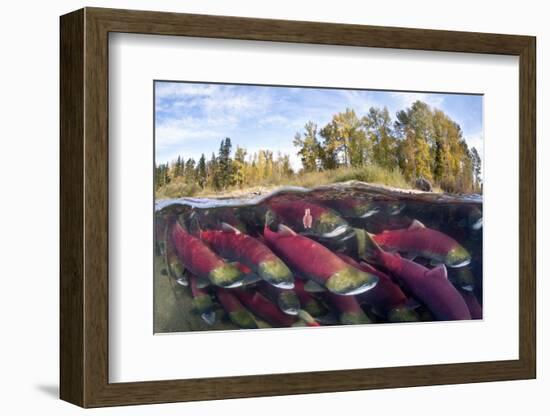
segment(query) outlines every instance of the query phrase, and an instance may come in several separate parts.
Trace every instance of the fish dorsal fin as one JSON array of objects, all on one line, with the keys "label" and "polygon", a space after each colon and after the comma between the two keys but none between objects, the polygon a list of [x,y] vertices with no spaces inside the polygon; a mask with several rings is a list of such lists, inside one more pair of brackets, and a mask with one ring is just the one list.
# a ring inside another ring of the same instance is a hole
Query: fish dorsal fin
[{"label": "fish dorsal fin", "polygon": [[421,222],[415,219],[408,228],[409,230],[413,230],[422,229],[426,228],[424,224]]},{"label": "fish dorsal fin", "polygon": [[279,224],[278,227],[278,233],[284,236],[296,236],[297,234],[292,229],[287,226],[283,224]]},{"label": "fish dorsal fin", "polygon": [[447,279],[447,270],[445,266],[446,265],[441,264],[426,272],[426,277],[431,278],[440,278]]},{"label": "fish dorsal fin", "polygon": [[304,290],[311,293],[316,293],[325,292],[327,288],[325,288],[319,284],[311,280],[308,280],[304,285]]},{"label": "fish dorsal fin", "polygon": [[228,223],[222,222],[221,225],[222,230],[225,232],[231,232],[237,234],[241,234],[241,231],[236,228]]}]

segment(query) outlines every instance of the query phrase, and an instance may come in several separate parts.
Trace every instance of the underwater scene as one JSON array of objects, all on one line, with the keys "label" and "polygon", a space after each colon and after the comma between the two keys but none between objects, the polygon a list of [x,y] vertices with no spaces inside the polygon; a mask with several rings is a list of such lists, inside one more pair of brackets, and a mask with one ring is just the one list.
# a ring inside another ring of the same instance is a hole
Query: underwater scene
[{"label": "underwater scene", "polygon": [[154,333],[275,328],[336,326],[476,320],[483,319],[483,96],[472,94],[437,93],[168,81],[155,81],[154,133],[155,153],[154,182],[154,304],[153,311]]},{"label": "underwater scene", "polygon": [[185,198],[158,202],[155,219],[156,237],[155,257],[156,275],[156,332],[177,332],[199,330],[364,324],[482,319],[482,205],[480,196],[457,196],[419,192],[408,192],[354,182],[314,188],[285,188],[267,195],[249,200],[229,199],[218,200]]}]

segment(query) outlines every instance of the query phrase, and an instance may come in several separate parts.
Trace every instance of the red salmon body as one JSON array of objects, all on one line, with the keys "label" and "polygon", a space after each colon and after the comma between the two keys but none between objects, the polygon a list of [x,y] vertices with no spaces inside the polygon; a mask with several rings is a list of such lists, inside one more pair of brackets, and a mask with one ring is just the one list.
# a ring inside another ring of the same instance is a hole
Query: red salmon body
[{"label": "red salmon body", "polygon": [[171,237],[178,256],[191,273],[200,278],[207,279],[212,283],[218,286],[225,287],[233,287],[241,285],[244,277],[240,271],[233,265],[227,263],[209,248],[204,242],[185,231],[179,223],[175,221],[171,231]]},{"label": "red salmon body", "polygon": [[407,302],[408,298],[403,292],[401,288],[386,274],[363,262],[360,265],[366,270],[368,270],[379,277],[379,283],[373,290],[360,295],[360,300],[372,306],[384,314],[388,314],[393,308],[403,305]]},{"label": "red salmon body", "polygon": [[251,311],[270,324],[276,326],[289,327],[296,323],[296,319],[282,312],[277,306],[264,296],[258,292],[253,292],[255,293],[240,290],[236,290],[235,294],[240,301]]},{"label": "red salmon body", "polygon": [[295,219],[301,221],[306,213],[306,209],[313,219],[319,219],[324,214],[331,211],[330,209],[321,205],[301,200],[277,200],[268,202],[268,205],[275,213],[291,223],[295,222]]},{"label": "red salmon body", "polygon": [[267,202],[268,207],[281,219],[283,223],[301,232],[311,234],[323,238],[337,238],[351,231],[349,224],[335,211],[325,206],[302,200],[287,200],[278,199]]},{"label": "red salmon body", "polygon": [[186,232],[177,221],[172,228],[172,240],[177,253],[181,260],[185,265],[194,275],[207,279],[210,272],[214,269],[224,265],[224,261],[199,239]]},{"label": "red salmon body", "polygon": [[358,294],[371,289],[376,285],[378,278],[371,274],[364,272],[349,265],[324,246],[304,236],[298,235],[287,227],[281,225],[278,232],[273,232],[266,226],[264,230],[264,237],[266,241],[283,260],[304,277],[311,279],[324,286],[333,293],[344,295]]},{"label": "red salmon body", "polygon": [[217,288],[215,293],[219,302],[228,315],[231,321],[238,326],[247,329],[254,329],[258,327],[253,315],[246,309],[235,295],[235,291]]},{"label": "red salmon body", "polygon": [[294,279],[292,273],[284,263],[264,244],[257,239],[242,233],[224,224],[229,229],[210,231],[200,231],[200,238],[207,243],[218,253],[224,257],[243,264],[248,267],[264,280],[271,284],[280,288],[292,288]]},{"label": "red salmon body", "polygon": [[464,299],[469,309],[472,319],[482,319],[482,308],[478,301],[476,297],[472,292],[466,291],[460,291],[460,292]]},{"label": "red salmon body", "polygon": [[329,250],[322,245],[306,237],[299,235],[283,236],[279,233],[272,232],[268,227],[264,232],[264,238],[274,249],[292,268],[296,268],[300,273],[306,277],[319,281],[325,282],[334,274],[346,266],[346,264]]},{"label": "red salmon body", "polygon": [[412,308],[407,305],[408,298],[397,284],[386,274],[378,270],[367,263],[363,262],[359,263],[352,258],[344,254],[338,253],[339,257],[353,266],[375,275],[379,278],[378,283],[372,290],[363,293],[356,296],[359,303],[363,303],[371,306],[376,313],[385,317],[391,321],[395,322],[418,321],[418,317]]},{"label": "red salmon body", "polygon": [[376,242],[383,248],[397,249],[405,252],[424,251],[438,253],[447,253],[459,244],[455,240],[436,230],[425,228],[419,228],[411,230],[407,229],[391,230],[385,231],[373,237]]},{"label": "red salmon body", "polygon": [[406,303],[407,297],[398,285],[394,283],[392,279],[386,274],[378,270],[367,263],[363,262],[359,263],[351,257],[342,253],[338,253],[338,256],[351,265],[358,268],[375,275],[379,278],[378,284],[371,290],[357,296],[360,302],[368,304],[374,307],[379,311],[385,314],[394,307]]},{"label": "red salmon body", "polygon": [[433,229],[427,228],[421,223],[415,220],[408,229],[389,230],[373,236],[374,241],[385,250],[393,251],[397,251],[414,255],[419,255],[437,262],[445,264],[451,267],[461,267],[467,265],[471,260],[469,253],[455,240],[443,233]]},{"label": "red salmon body", "polygon": [[200,231],[200,238],[211,246],[221,256],[235,261],[239,261],[252,269],[257,265],[262,262],[276,259],[275,254],[266,246],[256,239],[246,234],[240,233],[215,230]]},{"label": "red salmon body", "polygon": [[441,265],[433,269],[429,269],[415,262],[402,258],[398,255],[384,252],[380,252],[378,257],[384,267],[400,279],[413,295],[427,306],[437,319],[442,320],[469,320],[471,317],[469,310],[464,300],[458,291],[447,278],[445,266]]}]

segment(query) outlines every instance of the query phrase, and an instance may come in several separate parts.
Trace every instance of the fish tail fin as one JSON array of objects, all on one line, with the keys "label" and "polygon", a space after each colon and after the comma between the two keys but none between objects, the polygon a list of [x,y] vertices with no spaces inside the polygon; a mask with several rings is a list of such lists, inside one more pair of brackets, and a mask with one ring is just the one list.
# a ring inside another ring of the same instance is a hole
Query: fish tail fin
[{"label": "fish tail fin", "polygon": [[306,311],[302,309],[298,311],[298,314],[299,318],[305,322],[307,326],[320,326],[320,324]]},{"label": "fish tail fin", "polygon": [[273,230],[277,224],[277,217],[275,213],[270,209],[266,211],[264,223],[264,228],[269,228]]},{"label": "fish tail fin", "polygon": [[357,230],[357,235],[359,250],[359,256],[364,260],[371,262],[376,262],[383,253],[383,251],[373,238],[373,235],[368,232],[364,230]]}]

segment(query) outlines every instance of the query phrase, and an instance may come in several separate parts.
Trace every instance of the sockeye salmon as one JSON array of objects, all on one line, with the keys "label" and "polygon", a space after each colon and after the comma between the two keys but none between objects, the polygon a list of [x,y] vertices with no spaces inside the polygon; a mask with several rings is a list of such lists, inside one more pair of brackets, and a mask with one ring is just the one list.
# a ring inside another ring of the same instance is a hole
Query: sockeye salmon
[{"label": "sockeye salmon", "polygon": [[362,219],[370,217],[380,212],[381,208],[374,202],[370,200],[357,198],[345,198],[325,199],[319,198],[314,200],[314,202],[320,205],[324,205],[329,207],[337,212],[345,218],[354,219]]},{"label": "sockeye salmon", "polygon": [[[285,314],[273,303],[259,292],[251,292],[244,290],[236,290],[235,294],[238,298],[247,308],[270,324],[277,327],[289,327],[294,325],[299,322],[296,317]],[[300,311],[299,318],[304,320],[307,326],[320,326],[309,315],[303,311]]]},{"label": "sockeye salmon", "polygon": [[372,323],[372,322],[362,309],[356,298],[352,296],[347,296],[337,295],[326,291],[322,296],[328,303],[338,310],[340,323],[344,325],[367,324]]},{"label": "sockeye salmon", "polygon": [[263,281],[258,283],[259,290],[271,300],[277,304],[281,311],[289,315],[297,315],[301,308],[300,302],[298,297],[293,289],[286,289],[278,288]]},{"label": "sockeye salmon", "polygon": [[205,242],[214,250],[223,257],[231,260],[240,262],[249,268],[261,278],[270,284],[277,287],[289,289],[294,286],[294,278],[292,273],[282,260],[277,257],[268,247],[257,239],[243,233],[227,224],[223,224],[223,230],[206,230],[199,233],[201,240]]},{"label": "sockeye salmon", "polygon": [[240,271],[233,265],[226,262],[209,248],[204,242],[185,231],[181,225],[176,221],[173,225],[171,231],[171,238],[177,254],[179,258],[189,271],[199,278],[206,279],[216,286],[230,288],[242,285],[244,277]]},{"label": "sockeye salmon", "polygon": [[482,308],[477,299],[475,295],[470,291],[460,291],[460,292],[464,299],[467,305],[471,315],[471,318],[477,320],[482,318]]},{"label": "sockeye salmon", "polygon": [[197,278],[191,275],[189,280],[190,280],[191,293],[193,297],[193,301],[192,302],[193,308],[201,317],[207,324],[212,325],[215,323],[216,319],[215,309],[214,304],[210,296],[206,291],[202,289],[197,286]]},{"label": "sockeye salmon", "polygon": [[266,225],[264,229],[264,237],[266,241],[281,258],[302,276],[316,282],[335,294],[346,295],[353,295],[367,291],[375,287],[378,281],[378,277],[355,268],[346,263],[324,246],[304,236],[297,234],[283,224],[279,224],[279,232],[274,232]]},{"label": "sockeye salmon", "polygon": [[327,313],[327,309],[314,297],[308,292],[305,289],[303,280],[299,278],[295,278],[295,286],[293,290],[296,294],[299,300],[301,308],[307,312],[314,317],[318,317]]},{"label": "sockeye salmon", "polygon": [[378,284],[371,290],[356,296],[359,303],[364,303],[372,307],[373,312],[385,318],[390,322],[415,322],[420,319],[414,310],[414,305],[408,299],[399,286],[387,275],[367,263],[363,262],[359,263],[352,258],[344,254],[339,253],[338,256],[348,263],[367,272],[374,274],[379,278]]},{"label": "sockeye salmon", "polygon": [[298,232],[306,235],[310,235],[324,239],[329,239],[340,238],[351,231],[350,225],[335,211],[327,207],[302,200],[288,200],[276,199],[266,202],[268,206],[282,222]]},{"label": "sockeye salmon", "polygon": [[467,250],[456,241],[450,237],[436,230],[428,228],[416,220],[406,229],[386,231],[373,236],[374,241],[382,248],[387,251],[395,251],[406,254],[408,258],[413,258],[419,256],[430,259],[434,262],[444,264],[450,267],[463,267],[470,263],[471,257]]},{"label": "sockeye salmon", "polygon": [[420,301],[426,305],[438,320],[470,320],[471,316],[467,306],[461,295],[447,278],[447,272],[444,265],[438,265],[433,270],[398,255],[383,251],[370,235],[366,232],[366,254],[371,260],[380,265],[397,277],[412,294]]},{"label": "sockeye salmon", "polygon": [[245,308],[232,291],[220,288],[216,288],[216,296],[223,309],[226,311],[231,321],[239,327],[247,329],[254,329],[258,327],[253,315]]}]

